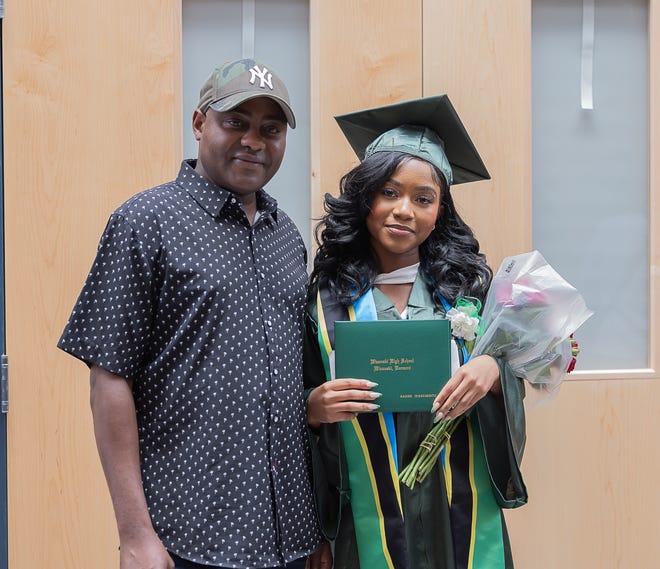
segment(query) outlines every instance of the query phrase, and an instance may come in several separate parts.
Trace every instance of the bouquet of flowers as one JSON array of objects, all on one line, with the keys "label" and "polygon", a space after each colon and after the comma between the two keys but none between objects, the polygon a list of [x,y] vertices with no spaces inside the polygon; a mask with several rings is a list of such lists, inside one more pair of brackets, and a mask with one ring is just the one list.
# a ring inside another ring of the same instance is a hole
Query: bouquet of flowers
[{"label": "bouquet of flowers", "polygon": [[582,296],[552,268],[537,250],[505,259],[493,280],[487,296],[480,325],[479,334],[470,357],[486,354],[505,359],[515,374],[525,379],[536,390],[535,404],[548,402],[557,394],[559,386],[567,372],[574,367],[578,347],[572,335],[593,313],[586,305]]},{"label": "bouquet of flowers", "polygon": [[[505,359],[516,375],[523,378],[534,388],[526,397],[534,405],[545,403],[554,398],[565,375],[573,369],[579,348],[572,334],[593,314],[586,305],[581,295],[552,268],[537,250],[505,259],[492,281],[475,337],[458,336],[460,342],[469,341],[468,346],[472,348],[470,357],[486,354]],[[440,420],[424,439],[411,463],[399,475],[400,480],[411,488],[426,477],[434,465],[444,445],[462,417]],[[454,320],[464,323],[467,317],[476,318],[479,307],[461,302],[446,314],[452,322],[452,333],[455,337],[460,327],[454,327]]]}]

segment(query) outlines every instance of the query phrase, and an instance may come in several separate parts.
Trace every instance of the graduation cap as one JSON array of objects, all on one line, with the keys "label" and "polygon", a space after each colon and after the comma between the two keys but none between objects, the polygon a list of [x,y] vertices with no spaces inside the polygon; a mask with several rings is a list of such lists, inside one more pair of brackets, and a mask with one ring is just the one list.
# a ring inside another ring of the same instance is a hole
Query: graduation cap
[{"label": "graduation cap", "polygon": [[491,178],[467,132],[447,95],[443,94],[340,115],[335,118],[359,159],[363,160],[378,152],[397,151],[407,153],[427,161],[439,168],[450,185]]}]

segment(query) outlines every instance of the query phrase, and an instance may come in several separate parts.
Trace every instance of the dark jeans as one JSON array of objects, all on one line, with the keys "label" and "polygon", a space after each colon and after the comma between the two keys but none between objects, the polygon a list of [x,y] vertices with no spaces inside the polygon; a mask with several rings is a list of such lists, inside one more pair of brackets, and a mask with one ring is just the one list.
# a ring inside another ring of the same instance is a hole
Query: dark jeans
[{"label": "dark jeans", "polygon": [[[213,566],[204,565],[185,560],[171,553],[170,554],[175,563],[175,569],[213,569]],[[287,564],[283,567],[281,566],[264,569],[305,569],[306,558],[300,558],[302,559],[295,560]]]}]

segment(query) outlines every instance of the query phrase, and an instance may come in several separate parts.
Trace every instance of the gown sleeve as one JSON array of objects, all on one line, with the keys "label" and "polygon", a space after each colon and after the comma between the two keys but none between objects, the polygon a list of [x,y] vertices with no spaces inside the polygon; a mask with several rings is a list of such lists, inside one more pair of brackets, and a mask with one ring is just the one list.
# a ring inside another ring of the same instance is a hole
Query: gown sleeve
[{"label": "gown sleeve", "polygon": [[502,388],[502,398],[490,393],[477,404],[476,409],[494,495],[501,508],[517,508],[527,503],[528,497],[520,469],[521,462],[526,440],[525,416],[523,403],[524,393],[524,382],[514,374],[506,362],[495,357],[499,368]]},{"label": "gown sleeve", "polygon": [[[316,431],[308,428],[312,458],[312,471],[314,491],[319,524],[326,539],[334,540],[337,535],[341,519],[341,511],[349,501],[350,493],[346,468],[344,462],[338,423],[324,423]],[[325,382],[326,378],[317,335],[318,331],[315,304],[308,307],[306,315],[303,360],[303,373],[306,398],[311,390]]]}]

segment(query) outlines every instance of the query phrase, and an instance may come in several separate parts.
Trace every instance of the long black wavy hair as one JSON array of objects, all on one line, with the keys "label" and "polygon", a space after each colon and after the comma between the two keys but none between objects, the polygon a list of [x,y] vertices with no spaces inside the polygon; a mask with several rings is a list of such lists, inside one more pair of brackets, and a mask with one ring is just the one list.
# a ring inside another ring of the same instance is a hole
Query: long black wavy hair
[{"label": "long black wavy hair", "polygon": [[[377,261],[371,247],[366,222],[374,196],[389,180],[400,164],[416,157],[402,152],[377,152],[340,178],[340,196],[325,195],[324,207],[325,213],[314,231],[318,247],[310,280],[308,298],[312,300],[320,286],[328,287],[341,304],[350,305],[372,286],[379,271]],[[444,176],[433,164],[434,179],[441,189],[441,203],[435,228],[420,248],[420,264],[436,296],[441,295],[452,305],[458,297],[469,296],[483,300],[492,279],[492,272],[471,229],[461,218],[456,209]]]}]

